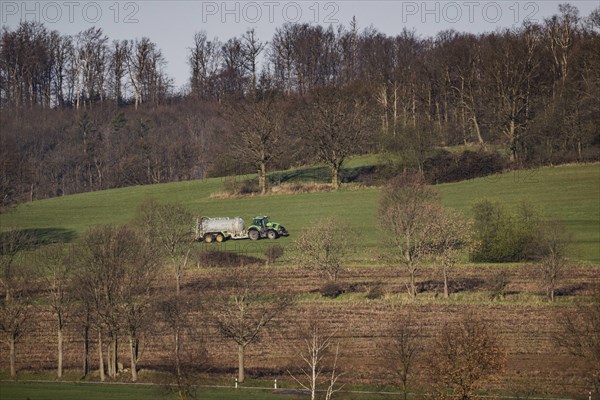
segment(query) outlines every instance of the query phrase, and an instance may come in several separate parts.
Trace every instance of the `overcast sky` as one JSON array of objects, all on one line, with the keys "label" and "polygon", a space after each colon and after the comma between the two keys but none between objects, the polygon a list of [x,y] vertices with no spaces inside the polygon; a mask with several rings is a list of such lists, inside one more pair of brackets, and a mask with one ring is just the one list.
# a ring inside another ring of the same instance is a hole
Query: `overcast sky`
[{"label": "overcast sky", "polygon": [[[431,36],[442,30],[452,29],[477,33],[507,27],[520,26],[525,19],[540,21],[549,16],[558,12],[558,6],[565,0],[523,1],[510,0],[482,1],[401,1],[397,0],[379,1],[350,0],[334,1],[204,1],[182,0],[170,1],[163,0],[143,1],[76,1],[72,0],[44,1],[19,1],[1,0],[0,7],[2,25],[13,29],[22,20],[34,20],[43,22],[47,28],[72,35],[93,26],[101,27],[110,39],[132,39],[147,36],[160,47],[168,63],[167,72],[174,79],[177,88],[186,83],[189,73],[186,57],[196,31],[205,30],[210,38],[217,37],[223,41],[235,36],[241,36],[249,27],[255,27],[261,40],[269,40],[277,27],[286,22],[305,22],[337,27],[341,24],[348,26],[352,17],[356,16],[360,30],[372,26],[389,35],[396,35],[404,28],[413,29],[421,36]],[[587,16],[594,9],[600,6],[600,0],[569,1],[580,10],[580,15]]]}]

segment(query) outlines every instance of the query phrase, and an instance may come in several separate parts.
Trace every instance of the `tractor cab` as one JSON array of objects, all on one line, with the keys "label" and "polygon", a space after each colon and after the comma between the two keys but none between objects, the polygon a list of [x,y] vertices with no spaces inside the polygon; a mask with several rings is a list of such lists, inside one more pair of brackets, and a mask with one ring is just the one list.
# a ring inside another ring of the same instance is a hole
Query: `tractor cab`
[{"label": "tractor cab", "polygon": [[269,223],[268,216],[258,216],[253,219],[253,220],[251,224],[252,226],[256,226],[259,230],[261,233],[267,230],[267,227]]}]

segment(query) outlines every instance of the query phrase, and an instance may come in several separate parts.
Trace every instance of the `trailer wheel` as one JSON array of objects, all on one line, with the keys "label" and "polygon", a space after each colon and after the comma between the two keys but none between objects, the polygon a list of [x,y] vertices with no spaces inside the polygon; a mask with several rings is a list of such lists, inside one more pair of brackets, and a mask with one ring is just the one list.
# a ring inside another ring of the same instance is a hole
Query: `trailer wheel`
[{"label": "trailer wheel", "polygon": [[269,230],[267,233],[267,238],[271,240],[277,239],[278,237],[278,236],[277,232],[273,230]]},{"label": "trailer wheel", "polygon": [[207,243],[212,243],[213,241],[213,236],[211,234],[207,234],[204,238],[204,241]]},{"label": "trailer wheel", "polygon": [[223,235],[219,233],[219,234],[216,235],[216,242],[220,243],[224,241],[224,239],[225,239]]},{"label": "trailer wheel", "polygon": [[258,240],[260,237],[260,235],[258,231],[256,230],[252,230],[248,232],[248,234],[249,238],[254,241]]}]

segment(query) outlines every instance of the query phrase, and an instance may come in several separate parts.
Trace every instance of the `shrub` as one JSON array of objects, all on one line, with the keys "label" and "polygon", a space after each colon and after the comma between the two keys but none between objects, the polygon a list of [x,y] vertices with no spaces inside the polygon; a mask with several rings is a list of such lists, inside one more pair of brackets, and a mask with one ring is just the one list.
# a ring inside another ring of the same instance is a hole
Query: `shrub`
[{"label": "shrub", "polygon": [[490,296],[492,300],[503,300],[506,295],[506,289],[509,283],[510,277],[507,271],[500,271],[492,276],[489,280],[488,285],[490,292]]},{"label": "shrub", "polygon": [[203,267],[237,267],[243,265],[259,264],[263,261],[256,257],[242,255],[232,252],[224,251],[217,249],[209,249],[205,250],[202,250],[197,253],[197,263]]},{"label": "shrub", "polygon": [[328,192],[332,190],[330,184],[317,183],[313,182],[299,182],[295,183],[288,183],[280,184],[272,186],[271,191],[274,193],[292,194],[305,193],[324,192]]},{"label": "shrub", "polygon": [[499,333],[481,319],[471,314],[465,314],[460,320],[446,323],[435,341],[429,361],[431,377],[438,390],[436,398],[472,399],[477,398],[475,391],[482,389],[483,383],[498,377],[503,372],[506,362],[506,349],[500,340]]},{"label": "shrub", "polygon": [[535,250],[538,246],[537,241],[539,234],[540,218],[537,212],[527,203],[522,203],[516,213],[510,213],[501,204],[483,200],[475,205],[473,210],[475,222],[473,226],[475,239],[475,245],[471,255],[471,260],[477,262],[515,262],[533,259]]},{"label": "shrub", "polygon": [[275,263],[276,260],[280,258],[284,255],[284,248],[277,244],[276,245],[270,246],[266,248],[264,253],[267,258],[267,263],[270,264]]},{"label": "shrub", "polygon": [[339,296],[344,293],[344,288],[343,290],[342,286],[335,282],[327,282],[320,290],[320,292],[323,297],[332,298],[336,298]]},{"label": "shrub", "polygon": [[380,282],[376,282],[371,285],[368,288],[367,292],[365,296],[368,299],[373,300],[382,298],[384,296],[384,292],[382,284]]},{"label": "shrub", "polygon": [[257,179],[240,180],[233,177],[227,177],[224,182],[224,191],[229,194],[236,195],[242,195],[255,193],[259,193],[259,188]]},{"label": "shrub", "polygon": [[504,171],[509,165],[509,160],[497,152],[490,152],[482,150],[476,151],[466,151],[454,154],[444,150],[440,150],[433,156],[424,161],[424,173],[427,181],[433,184],[449,182],[453,182],[491,175],[497,173]]}]

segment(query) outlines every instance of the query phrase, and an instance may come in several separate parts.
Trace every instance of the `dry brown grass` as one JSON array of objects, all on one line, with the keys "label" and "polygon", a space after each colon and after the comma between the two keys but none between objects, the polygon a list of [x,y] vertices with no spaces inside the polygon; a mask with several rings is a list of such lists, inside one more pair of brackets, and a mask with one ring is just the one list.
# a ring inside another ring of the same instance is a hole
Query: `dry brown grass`
[{"label": "dry brown grass", "polygon": [[[324,183],[308,182],[310,183],[284,183],[271,186],[264,195],[257,192],[249,193],[230,192],[224,191],[213,193],[208,198],[221,199],[226,199],[249,198],[264,196],[283,195],[287,195],[308,193],[329,192],[333,190],[330,184]],[[365,185],[358,183],[350,183],[340,186],[345,189],[356,190],[366,188]]]}]

